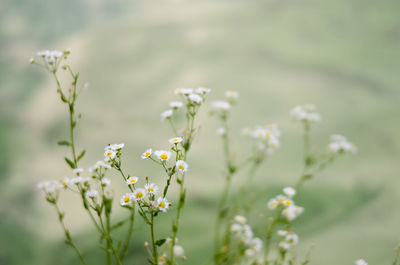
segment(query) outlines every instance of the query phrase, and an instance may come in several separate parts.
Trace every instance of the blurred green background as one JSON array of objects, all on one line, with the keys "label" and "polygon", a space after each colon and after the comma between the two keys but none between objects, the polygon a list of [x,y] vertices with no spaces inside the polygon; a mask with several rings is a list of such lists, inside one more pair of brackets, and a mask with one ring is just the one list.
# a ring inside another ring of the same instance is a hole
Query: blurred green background
[{"label": "blurred green background", "polygon": [[[41,0],[1,0],[0,19],[0,169],[0,264],[78,264],[73,252],[63,243],[62,233],[53,210],[41,197],[35,184],[42,179],[57,179],[70,174],[63,160],[66,149],[55,144],[67,135],[67,110],[59,101],[53,81],[50,76],[27,62],[39,50],[72,48],[72,65],[90,85],[80,98],[78,107],[84,115],[77,131],[77,145],[89,150],[81,165],[87,168],[103,157],[103,146],[109,143],[125,142],[124,154],[129,172],[141,176],[148,175],[161,184],[165,181],[161,171],[138,157],[146,147],[167,148],[171,133],[167,125],[160,122],[160,112],[166,109],[176,87],[212,87],[211,100],[222,98],[225,90],[237,90],[240,94],[240,101],[233,111],[230,123],[234,132],[233,148],[240,154],[247,144],[240,134],[241,127],[277,122],[283,132],[281,149],[258,171],[254,191],[262,193],[250,220],[258,233],[268,211],[264,203],[282,188],[295,182],[301,170],[301,126],[291,123],[288,112],[296,104],[316,103],[323,119],[313,132],[314,145],[323,150],[331,133],[342,133],[358,146],[359,154],[341,159],[312,182],[308,183],[297,199],[298,204],[305,207],[305,212],[296,222],[301,255],[314,243],[311,265],[353,264],[355,259],[363,257],[372,265],[389,264],[393,254],[393,249],[400,240],[400,195],[399,191],[400,111],[399,69],[400,55],[400,2],[396,0],[343,0],[329,1],[307,0],[213,0],[106,1],[102,0],[79,1]],[[218,123],[209,117],[205,108],[199,120],[201,130],[190,155],[191,171],[187,179],[188,197],[179,238],[183,245],[190,265],[205,264],[209,259],[217,199],[221,192],[223,165],[221,146],[215,133]],[[93,246],[99,240],[76,197],[66,194],[62,198],[67,224],[90,264],[102,264],[103,254]],[[148,239],[147,228],[138,222],[133,243],[135,250],[129,253],[129,263],[145,264],[143,242]],[[173,210],[161,218],[160,236],[168,236]],[[117,198],[126,190],[118,175],[111,175]],[[125,213],[116,204],[116,215],[121,219]]]}]

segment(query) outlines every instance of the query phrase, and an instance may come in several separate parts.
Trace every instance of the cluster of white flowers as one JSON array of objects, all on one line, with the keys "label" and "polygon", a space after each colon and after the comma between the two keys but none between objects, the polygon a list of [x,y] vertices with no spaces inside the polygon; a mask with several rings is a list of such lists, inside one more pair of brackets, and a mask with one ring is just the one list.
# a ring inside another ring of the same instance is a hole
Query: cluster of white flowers
[{"label": "cluster of white flowers", "polygon": [[293,246],[298,244],[299,240],[297,234],[291,233],[287,231],[283,230],[278,230],[277,233],[280,236],[284,238],[280,241],[279,246],[282,251],[287,251]]},{"label": "cluster of white flowers", "polygon": [[115,160],[116,158],[120,156],[120,152],[124,146],[123,142],[122,144],[112,144],[108,145],[103,149],[105,150],[104,155],[105,156],[104,161],[109,163],[112,164]]},{"label": "cluster of white flowers", "polygon": [[248,136],[256,140],[258,149],[262,150],[266,150],[268,154],[272,154],[275,150],[279,148],[280,144],[280,140],[281,133],[276,124],[269,124],[266,126],[257,126],[253,129],[246,128],[242,130],[242,134],[246,136]]},{"label": "cluster of white flowers", "polygon": [[106,170],[111,168],[111,166],[105,163],[106,162],[99,160],[101,161],[97,161],[96,164],[88,169],[88,172],[91,173],[100,172],[98,171]]},{"label": "cluster of white flowers", "polygon": [[244,246],[246,246],[245,254],[248,256],[253,256],[258,253],[262,250],[263,243],[261,239],[256,237],[254,237],[251,227],[247,224],[247,221],[245,217],[241,216],[236,216],[233,223],[230,227],[230,230],[234,237],[238,239]]},{"label": "cluster of white flowers", "polygon": [[[55,50],[44,50],[42,51],[38,51],[37,54],[38,56],[43,58],[47,64],[53,64],[64,55],[64,52],[59,51]],[[32,58],[31,61],[32,63]]]},{"label": "cluster of white flowers", "polygon": [[180,95],[182,99],[185,102],[178,101],[174,101],[170,102],[169,106],[171,109],[166,110],[161,113],[161,116],[162,120],[166,120],[171,119],[175,111],[181,108],[185,105],[189,107],[197,107],[201,105],[206,99],[206,96],[211,92],[211,88],[199,88],[195,89],[191,88],[179,88],[175,90],[175,95]]},{"label": "cluster of white flowers", "polygon": [[368,263],[363,259],[359,259],[355,261],[355,265],[368,265]]},{"label": "cluster of white flowers", "polygon": [[134,184],[137,183],[138,179],[137,177],[132,177],[127,180],[127,185],[133,185],[133,192],[127,193],[121,197],[120,203],[122,206],[126,206],[131,205],[135,202],[139,203],[142,206],[147,206],[150,210],[166,212],[169,207],[170,207],[171,203],[167,201],[167,199],[163,197],[159,197],[155,200],[155,195],[158,193],[159,189],[157,185],[153,183],[146,183],[144,188],[135,188]]},{"label": "cluster of white flowers", "polygon": [[319,122],[321,118],[320,116],[321,115],[316,112],[316,108],[315,105],[311,104],[308,104],[304,105],[300,105],[295,107],[291,110],[290,114],[295,120],[300,121],[308,125],[312,124],[313,123]]},{"label": "cluster of white flowers", "polygon": [[296,193],[295,189],[294,189],[290,187],[287,187],[283,189],[283,193],[286,195],[281,194],[276,197],[272,199],[268,202],[268,206],[270,210],[277,209],[281,211],[282,211],[282,215],[289,221],[292,221],[302,214],[304,210],[304,208],[295,205],[294,201],[292,199]]},{"label": "cluster of white flowers", "polygon": [[355,145],[347,140],[345,136],[341,135],[332,135],[330,138],[330,142],[328,146],[328,148],[329,152],[337,154],[338,153],[356,153],[357,151],[357,149]]},{"label": "cluster of white flowers", "polygon": [[38,189],[40,189],[46,197],[47,198],[54,198],[57,194],[60,189],[60,188],[64,187],[57,181],[44,181],[37,184]]}]

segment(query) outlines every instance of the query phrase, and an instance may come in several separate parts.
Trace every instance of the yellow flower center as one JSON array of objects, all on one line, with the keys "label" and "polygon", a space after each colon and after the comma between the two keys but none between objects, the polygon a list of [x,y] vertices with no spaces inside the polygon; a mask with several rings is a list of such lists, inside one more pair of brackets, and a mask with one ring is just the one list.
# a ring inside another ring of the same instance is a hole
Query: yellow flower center
[{"label": "yellow flower center", "polygon": [[125,203],[129,202],[130,198],[127,196],[125,196],[123,200]]},{"label": "yellow flower center", "polygon": [[105,155],[109,157],[112,155],[112,152],[109,152]]},{"label": "yellow flower center", "polygon": [[268,130],[265,134],[266,139],[267,138],[270,138],[271,134]]},{"label": "yellow flower center", "polygon": [[146,152],[145,155],[145,157],[149,157],[150,156],[150,152]]},{"label": "yellow flower center", "polygon": [[136,183],[136,179],[132,179],[131,178],[130,183]]},{"label": "yellow flower center", "polygon": [[138,192],[137,194],[136,192],[136,198],[142,198],[143,197],[143,193],[142,192]]},{"label": "yellow flower center", "polygon": [[154,192],[154,189],[152,188],[148,188],[148,192]]},{"label": "yellow flower center", "polygon": [[287,200],[286,199],[285,204],[289,206],[290,205],[293,203],[289,200]]},{"label": "yellow flower center", "polygon": [[168,158],[167,154],[162,154],[161,153],[160,158],[165,160],[166,159]]},{"label": "yellow flower center", "polygon": [[178,166],[180,170],[184,171],[185,169],[183,165],[180,165]]},{"label": "yellow flower center", "polygon": [[182,89],[178,89],[177,92],[179,94],[181,94],[183,92]]},{"label": "yellow flower center", "polygon": [[62,184],[64,186],[68,183],[65,181],[63,181]]},{"label": "yellow flower center", "polygon": [[166,206],[164,201],[161,201],[159,204],[160,209],[161,208],[165,208],[165,206]]}]

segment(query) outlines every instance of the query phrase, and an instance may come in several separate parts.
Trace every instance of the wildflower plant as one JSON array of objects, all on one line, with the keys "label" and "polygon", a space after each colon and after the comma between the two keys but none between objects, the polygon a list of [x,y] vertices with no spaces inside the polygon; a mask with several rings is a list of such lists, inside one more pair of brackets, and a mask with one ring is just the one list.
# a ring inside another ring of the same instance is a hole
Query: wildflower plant
[{"label": "wildflower plant", "polygon": [[[73,192],[79,196],[83,206],[100,237],[100,248],[104,250],[107,264],[122,264],[127,254],[132,237],[136,211],[149,227],[151,246],[144,242],[149,254],[148,263],[153,264],[177,264],[176,258],[185,260],[183,247],[177,244],[177,236],[179,229],[179,223],[186,196],[186,189],[184,185],[185,176],[189,169],[187,161],[187,156],[197,132],[195,120],[199,110],[211,90],[207,88],[191,89],[178,89],[174,92],[180,97],[181,101],[170,102],[170,108],[161,114],[163,120],[169,123],[175,136],[169,140],[170,150],[154,150],[150,148],[144,151],[140,158],[153,162],[165,172],[167,180],[164,187],[152,182],[148,176],[143,178],[131,175],[124,170],[123,155],[124,144],[109,144],[104,149],[104,159],[97,162],[86,171],[79,167],[79,163],[86,153],[85,149],[78,152],[75,140],[75,130],[81,115],[76,113],[76,102],[83,88],[88,85],[79,82],[79,73],[73,71],[68,62],[70,51],[65,51],[39,51],[37,59],[32,58],[30,62],[41,67],[53,75],[55,80],[58,93],[62,102],[66,104],[69,116],[69,140],[58,141],[59,145],[70,148],[70,157],[66,156],[64,160],[70,168],[72,177],[66,177],[59,181],[45,181],[38,184],[38,188],[42,191],[47,202],[54,206],[58,215],[58,219],[63,229],[67,244],[74,250],[82,264],[86,264],[84,256],[77,246],[64,222],[65,213],[60,209],[59,198],[63,190]],[[179,193],[175,216],[171,230],[171,238],[158,238],[156,234],[156,218],[168,211],[172,204],[167,198],[168,192],[174,180],[179,186]],[[111,180],[105,176],[113,172],[120,175],[128,190],[119,199],[119,205],[127,210],[128,217],[116,222],[112,219],[114,195],[111,185]],[[186,124],[183,129],[178,130],[172,118],[180,109],[185,109]],[[72,80],[69,86],[63,87],[58,76],[62,70],[66,71]],[[126,224],[125,238],[121,240],[114,238],[113,232]],[[159,256],[159,248],[164,245],[164,252]]]},{"label": "wildflower plant", "polygon": [[[182,242],[178,242],[178,235],[187,192],[185,178],[190,169],[188,155],[198,131],[195,118],[206,101],[211,88],[179,88],[174,91],[177,99],[169,103],[169,108],[161,113],[161,120],[171,128],[173,137],[164,141],[170,148],[164,149],[151,147],[138,154],[144,162],[154,164],[165,176],[164,183],[155,183],[150,176],[138,176],[128,173],[125,169],[124,143],[105,145],[103,157],[86,171],[79,166],[87,151],[78,149],[75,139],[75,131],[81,115],[76,109],[76,103],[82,90],[87,84],[80,81],[78,72],[73,71],[68,62],[70,51],[39,51],[36,58],[29,61],[43,68],[53,76],[61,102],[66,106],[68,113],[68,139],[57,143],[70,149],[64,159],[70,170],[70,175],[57,181],[44,181],[37,184],[46,201],[54,207],[65,236],[65,243],[73,249],[81,264],[87,264],[84,255],[78,247],[64,221],[65,214],[61,209],[59,199],[63,192],[71,192],[80,198],[83,208],[99,236],[100,249],[104,250],[106,264],[124,264],[133,237],[137,214],[148,228],[150,242],[143,242],[148,255],[147,262],[153,265],[170,265],[179,264],[186,260],[185,251]],[[316,177],[337,159],[348,153],[356,153],[357,149],[346,137],[336,134],[332,135],[326,147],[318,151],[312,142],[312,131],[322,118],[314,105],[310,104],[297,106],[290,111],[290,117],[302,126],[304,153],[302,158],[303,164],[297,183],[282,188],[282,192],[270,198],[265,198],[264,215],[268,217],[261,227],[252,228],[250,211],[254,205],[247,195],[258,169],[271,156],[280,148],[281,132],[275,123],[243,129],[242,134],[247,138],[250,147],[248,152],[238,157],[233,150],[233,141],[229,124],[232,114],[232,108],[238,103],[239,95],[237,91],[226,91],[224,100],[211,101],[211,114],[217,118],[220,123],[217,133],[222,142],[224,161],[224,184],[217,206],[214,235],[214,246],[212,259],[214,264],[275,265],[305,265],[310,262],[311,250],[300,260],[295,250],[300,241],[300,237],[296,231],[296,221],[305,211],[302,205],[297,205],[297,196],[301,193],[306,182]],[[175,211],[168,238],[159,237],[157,226],[166,220],[162,218],[172,207]],[[127,189],[119,195],[114,193],[111,174],[118,175]],[[115,203],[125,210],[125,217],[119,220],[113,215]],[[61,84],[59,76],[63,70],[70,79],[69,84]],[[242,171],[246,172],[239,185],[232,185],[232,181]],[[168,192],[173,184],[179,187],[177,198]],[[124,227],[126,230],[122,239],[115,236],[115,231]],[[399,265],[399,249],[397,247],[392,265]],[[356,259],[355,265],[369,265],[364,259]],[[184,116],[184,124],[177,122],[177,116]]]}]

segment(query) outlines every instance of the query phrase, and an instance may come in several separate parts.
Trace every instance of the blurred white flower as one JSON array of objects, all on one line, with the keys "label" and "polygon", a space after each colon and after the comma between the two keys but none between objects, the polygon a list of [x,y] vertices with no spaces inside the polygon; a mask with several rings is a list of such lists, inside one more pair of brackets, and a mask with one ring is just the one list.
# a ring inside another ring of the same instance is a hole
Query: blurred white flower
[{"label": "blurred white flower", "polygon": [[173,109],[181,109],[179,108],[183,107],[184,104],[182,102],[178,101],[174,101],[170,103],[169,106]]},{"label": "blurred white flower", "polygon": [[142,159],[146,159],[150,157],[152,153],[152,149],[150,148],[148,149],[144,152],[142,153],[141,157]]},{"label": "blurred white flower", "polygon": [[368,263],[363,259],[359,259],[355,261],[355,265],[368,265]]},{"label": "blurred white flower", "polygon": [[150,184],[145,184],[144,188],[145,188],[148,194],[155,195],[157,193],[159,189],[157,185],[153,183],[148,183]]},{"label": "blurred white flower", "polygon": [[173,114],[173,110],[169,109],[170,110],[167,110],[161,113],[162,120],[170,119],[171,118]]},{"label": "blurred white flower", "polygon": [[332,153],[356,153],[357,151],[357,149],[354,144],[350,142],[342,135],[332,135],[330,140],[331,140],[330,144],[328,146],[328,150]]},{"label": "blurred white flower", "polygon": [[189,166],[186,162],[182,160],[178,160],[176,163],[176,167],[179,172],[184,173],[182,172],[187,172],[189,167]]},{"label": "blurred white flower", "polygon": [[172,144],[177,144],[183,141],[183,138],[181,137],[176,137],[169,139],[169,142]]},{"label": "blurred white flower", "polygon": [[136,184],[138,180],[138,177],[134,176],[133,177],[129,177],[126,181],[127,184],[130,185]]},{"label": "blurred white flower", "polygon": [[290,187],[285,187],[283,190],[284,193],[290,198],[294,197],[296,193],[296,190],[294,188]]}]

